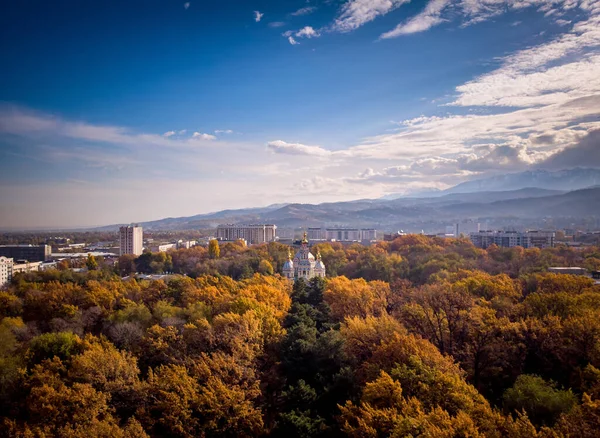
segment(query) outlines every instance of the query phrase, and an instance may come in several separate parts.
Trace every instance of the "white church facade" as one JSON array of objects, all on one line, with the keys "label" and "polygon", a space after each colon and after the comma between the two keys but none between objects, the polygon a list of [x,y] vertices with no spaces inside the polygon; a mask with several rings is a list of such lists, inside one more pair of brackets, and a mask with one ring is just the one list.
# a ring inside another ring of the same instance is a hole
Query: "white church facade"
[{"label": "white church facade", "polygon": [[304,280],[308,280],[314,277],[325,277],[326,273],[325,265],[322,262],[320,253],[318,253],[316,258],[310,251],[308,243],[307,235],[305,232],[301,245],[301,247],[292,260],[290,251],[288,254],[288,260],[284,263],[282,271],[283,276],[293,281],[299,278],[303,278]]}]

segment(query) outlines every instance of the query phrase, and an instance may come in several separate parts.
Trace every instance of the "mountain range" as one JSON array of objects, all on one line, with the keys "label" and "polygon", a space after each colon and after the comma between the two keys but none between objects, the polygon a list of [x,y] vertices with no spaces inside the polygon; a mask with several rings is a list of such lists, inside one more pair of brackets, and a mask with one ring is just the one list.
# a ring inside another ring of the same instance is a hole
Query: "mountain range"
[{"label": "mountain range", "polygon": [[[419,228],[425,225],[435,228],[436,224],[449,224],[465,219],[511,223],[549,218],[600,218],[600,169],[578,168],[554,172],[538,170],[503,175],[465,182],[444,191],[408,197],[357,200],[357,201],[315,204],[275,204],[267,207],[222,211],[188,217],[171,218],[139,223],[147,230],[173,230],[213,228],[222,223],[273,223],[282,228],[290,228],[314,226],[336,226],[373,227],[383,230]],[[115,230],[119,225],[111,225],[97,230]]]}]

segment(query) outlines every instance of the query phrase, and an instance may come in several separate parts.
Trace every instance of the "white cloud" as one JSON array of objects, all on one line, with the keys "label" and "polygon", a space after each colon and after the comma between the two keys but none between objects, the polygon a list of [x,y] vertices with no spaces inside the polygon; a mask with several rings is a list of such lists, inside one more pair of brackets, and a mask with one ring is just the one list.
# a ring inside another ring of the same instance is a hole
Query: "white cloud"
[{"label": "white cloud", "polygon": [[301,44],[295,40],[292,36],[287,36],[288,42],[292,45],[296,45]]},{"label": "white cloud", "polygon": [[174,131],[168,131],[163,134],[163,136],[168,138],[169,137],[176,135],[176,132]]},{"label": "white cloud", "polygon": [[305,37],[308,38],[318,37],[321,35],[310,26],[305,26],[305,27],[301,29],[295,33],[295,36],[301,38]]},{"label": "white cloud", "polygon": [[350,0],[341,7],[340,15],[335,20],[332,26],[332,30],[340,32],[350,32],[375,19],[380,16],[385,15],[405,3],[407,3],[411,0]]},{"label": "white cloud", "polygon": [[229,129],[225,130],[214,130],[215,134],[232,134],[233,132],[233,130]]},{"label": "white cloud", "polygon": [[275,21],[277,22],[272,22],[268,23],[268,26],[272,28],[277,28],[285,26],[286,23],[281,21]]},{"label": "white cloud", "polygon": [[309,6],[298,9],[297,11],[296,11],[290,14],[290,15],[295,16],[301,16],[310,14],[314,12],[317,8],[313,6]]},{"label": "white cloud", "polygon": [[216,140],[217,137],[213,135],[205,133],[194,132],[192,138],[197,139],[205,140],[209,141]]},{"label": "white cloud", "polygon": [[558,19],[554,22],[560,26],[564,26],[568,25],[572,23],[570,20]]},{"label": "white cloud", "polygon": [[332,152],[325,149],[319,146],[311,146],[298,143],[290,143],[280,140],[268,142],[266,147],[273,152],[279,154],[300,155],[304,155],[318,157],[324,157],[331,156]]},{"label": "white cloud", "polygon": [[184,9],[186,9],[187,10],[190,6],[190,2],[185,2],[183,5]]},{"label": "white cloud", "polygon": [[437,25],[444,21],[440,16],[443,10],[450,4],[451,0],[431,0],[422,12],[407,21],[407,22],[400,24],[394,29],[381,35],[380,38],[384,39],[426,31],[432,27]]},{"label": "white cloud", "polygon": [[563,103],[572,99],[600,93],[600,55],[596,52],[600,46],[600,17],[592,17],[587,20],[577,23],[571,31],[541,45],[520,51],[503,59],[500,68],[457,87],[458,96],[452,104],[459,106],[509,106],[525,107]]},{"label": "white cloud", "polygon": [[260,13],[259,11],[254,11],[254,18],[255,22],[260,22],[262,18],[264,15],[264,13]]},{"label": "white cloud", "polygon": [[[535,7],[547,17],[560,17],[564,12],[578,7],[589,14],[595,14],[600,13],[600,1],[596,0],[430,0],[422,12],[402,23],[392,30],[382,34],[380,38],[384,39],[402,36],[425,31],[443,22],[458,19],[462,20],[461,28],[482,22],[511,10],[515,11]],[[557,18],[555,22],[561,26],[569,24],[567,20]]]},{"label": "white cloud", "polygon": [[[64,120],[50,115],[31,111],[12,106],[0,106],[0,133],[12,134],[41,140],[62,138],[95,143],[102,143],[114,145],[121,147],[125,146],[134,148],[152,146],[176,148],[185,148],[198,145],[197,138],[193,139],[175,138],[171,131],[163,134],[141,133],[119,126],[95,125],[84,122]],[[179,135],[185,134],[185,130],[179,132]]]}]

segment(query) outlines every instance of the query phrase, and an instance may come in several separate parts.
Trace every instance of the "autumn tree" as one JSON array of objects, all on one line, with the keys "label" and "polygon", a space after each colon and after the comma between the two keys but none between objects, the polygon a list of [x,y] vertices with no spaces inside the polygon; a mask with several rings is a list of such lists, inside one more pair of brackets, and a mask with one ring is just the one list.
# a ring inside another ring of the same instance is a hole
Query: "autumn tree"
[{"label": "autumn tree", "polygon": [[209,242],[208,250],[209,256],[212,259],[218,259],[220,256],[220,251],[219,242],[215,239],[214,239]]}]

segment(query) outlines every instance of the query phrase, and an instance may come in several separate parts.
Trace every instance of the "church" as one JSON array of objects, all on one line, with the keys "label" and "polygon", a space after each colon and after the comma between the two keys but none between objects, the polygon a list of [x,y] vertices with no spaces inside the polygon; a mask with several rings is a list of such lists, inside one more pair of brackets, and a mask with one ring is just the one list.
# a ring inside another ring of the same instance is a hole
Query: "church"
[{"label": "church", "polygon": [[314,277],[325,277],[326,273],[325,266],[322,262],[320,252],[317,255],[316,259],[310,251],[306,232],[305,231],[301,246],[292,261],[291,254],[291,250],[288,254],[288,260],[284,263],[282,271],[283,276],[293,281],[299,278],[302,278],[308,280]]}]

